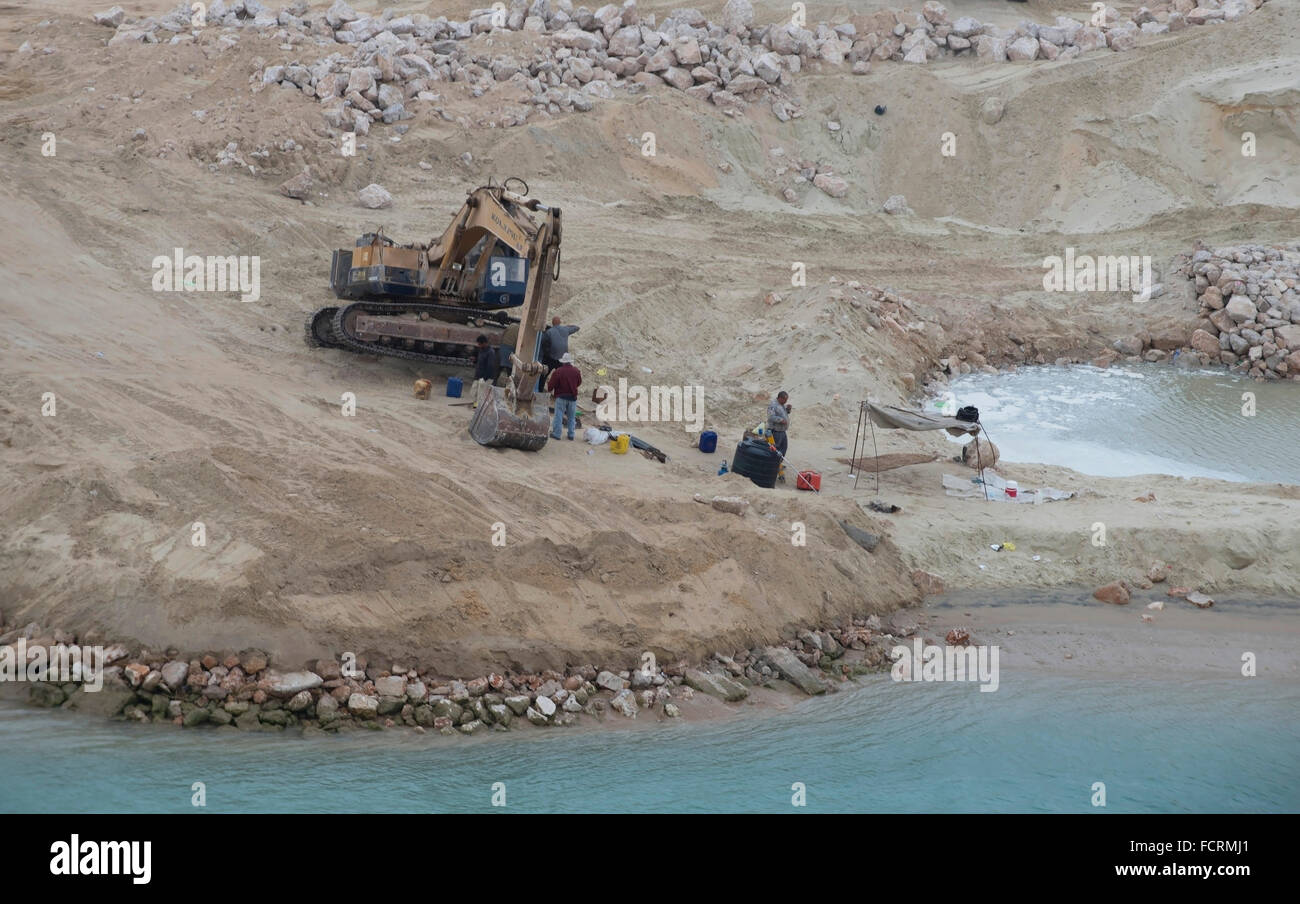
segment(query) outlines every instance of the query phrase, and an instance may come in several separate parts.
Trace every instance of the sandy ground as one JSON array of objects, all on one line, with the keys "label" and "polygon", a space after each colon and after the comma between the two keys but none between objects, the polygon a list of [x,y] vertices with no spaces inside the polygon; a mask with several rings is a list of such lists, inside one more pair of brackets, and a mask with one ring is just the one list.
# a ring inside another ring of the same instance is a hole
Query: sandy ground
[{"label": "sandy ground", "polygon": [[[249,76],[284,55],[270,39],[241,38],[240,47],[114,47],[83,14],[109,4],[44,0],[7,9],[0,31],[0,212],[6,237],[0,256],[0,517],[0,605],[6,616],[183,649],[260,646],[289,659],[368,648],[422,658],[448,673],[635,660],[645,648],[668,660],[774,640],[790,629],[917,602],[909,572],[920,567],[963,589],[1092,585],[1141,574],[1155,558],[1174,565],[1173,582],[1280,598],[1300,596],[1300,490],[1157,477],[1098,481],[1046,466],[1007,466],[1019,483],[1085,490],[1079,499],[1029,509],[945,498],[941,473],[971,473],[945,460],[886,472],[882,494],[905,509],[892,517],[864,511],[874,489],[845,477],[859,398],[906,402],[905,372],[922,378],[941,356],[976,352],[995,362],[1094,354],[1116,338],[1195,319],[1184,282],[1143,306],[1122,295],[1044,296],[1041,258],[1064,250],[1151,254],[1159,267],[1196,242],[1281,241],[1300,237],[1296,1],[1274,0],[1240,24],[1190,30],[1127,54],[1096,54],[1066,65],[878,65],[864,78],[828,69],[798,78],[807,116],[783,125],[761,109],[734,120],[667,90],[599,103],[594,110],[502,131],[418,115],[400,143],[378,126],[357,158],[341,158],[322,131],[318,105],[289,91],[250,93]],[[679,424],[652,424],[635,431],[673,456],[667,465],[560,441],[535,454],[482,450],[466,435],[467,409],[410,397],[411,381],[449,373],[303,346],[302,317],[326,303],[329,250],[380,224],[397,237],[424,238],[442,229],[468,187],[516,173],[565,213],[564,271],[552,297],[556,313],[583,326],[573,345],[585,374],[702,387],[723,451],[763,415],[762,395],[788,388],[795,406],[791,460],[825,473],[824,493],[768,492],[715,472],[720,458],[697,453]],[[259,254],[262,298],[151,292],[151,259],[178,246],[197,254]],[[841,201],[803,185],[798,203],[785,203],[775,149],[832,165],[852,186]],[[879,330],[866,321],[848,282],[897,289],[910,304]],[[304,148],[260,160],[258,172],[214,166],[219,148],[277,147],[290,137]],[[307,163],[319,171],[318,195],[305,205],[275,191]],[[694,503],[693,494],[744,493],[753,505],[743,520]],[[941,439],[888,434],[880,453],[953,452]],[[374,180],[398,199],[388,211],[360,210],[354,192]],[[847,539],[839,519],[886,536],[870,555]],[[1040,21],[1087,4],[1005,4]],[[990,94],[1007,100],[1004,120],[989,127],[977,115]],[[471,118],[486,104],[448,90],[447,107]],[[879,203],[901,192],[918,215],[890,218]],[[1241,159],[1236,134],[1256,131],[1260,156]],[[643,158],[636,138],[656,130],[659,155]],[[957,133],[958,156],[940,157],[938,135]],[[791,262],[807,264],[808,287],[790,287]],[[790,544],[791,522],[807,524],[807,547]],[[340,416],[342,393],[356,393],[357,416]],[[205,523],[207,546],[190,546],[193,522]],[[39,154],[44,132],[58,137],[56,157]],[[40,416],[45,392],[58,398],[56,417]],[[1107,525],[1108,546],[1090,543],[1096,521]],[[55,54],[15,55],[24,39]],[[504,549],[490,543],[495,522],[508,530]],[[1014,555],[987,548],[1011,539]],[[132,13],[170,8],[150,0]]]},{"label": "sandy ground", "polygon": [[[1002,679],[1048,673],[1121,680],[1147,680],[1243,677],[1244,655],[1249,653],[1256,678],[1292,681],[1300,672],[1300,657],[1296,653],[1300,632],[1300,613],[1292,600],[1274,600],[1245,595],[1220,595],[1208,610],[1168,597],[1160,584],[1149,591],[1140,591],[1127,606],[1106,605],[1090,598],[1090,589],[1055,588],[1050,592],[1016,591],[948,594],[930,601],[918,616],[924,638],[942,644],[947,631],[955,627],[970,629],[973,643],[998,645]],[[1148,609],[1149,602],[1164,602],[1161,610]]]}]

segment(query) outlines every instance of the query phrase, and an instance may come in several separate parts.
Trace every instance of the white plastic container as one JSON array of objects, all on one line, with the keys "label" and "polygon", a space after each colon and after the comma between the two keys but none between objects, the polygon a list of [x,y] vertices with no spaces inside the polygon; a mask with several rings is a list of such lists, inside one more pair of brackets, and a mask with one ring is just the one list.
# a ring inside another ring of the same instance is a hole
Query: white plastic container
[{"label": "white plastic container", "polygon": [[1007,496],[1014,499],[1018,497],[1018,485],[1017,481],[1011,480],[1006,481],[1005,491]]}]

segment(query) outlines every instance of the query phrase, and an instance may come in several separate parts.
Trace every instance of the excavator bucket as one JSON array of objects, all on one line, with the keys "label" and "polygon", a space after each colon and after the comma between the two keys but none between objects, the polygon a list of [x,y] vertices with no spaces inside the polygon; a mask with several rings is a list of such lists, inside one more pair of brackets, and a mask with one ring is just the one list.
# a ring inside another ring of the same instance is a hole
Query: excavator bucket
[{"label": "excavator bucket", "polygon": [[501,387],[489,386],[485,395],[480,401],[469,426],[470,434],[477,443],[487,446],[516,448],[527,451],[538,451],[545,445],[549,436],[550,420],[545,405],[539,404],[541,415],[517,413],[517,407]]}]

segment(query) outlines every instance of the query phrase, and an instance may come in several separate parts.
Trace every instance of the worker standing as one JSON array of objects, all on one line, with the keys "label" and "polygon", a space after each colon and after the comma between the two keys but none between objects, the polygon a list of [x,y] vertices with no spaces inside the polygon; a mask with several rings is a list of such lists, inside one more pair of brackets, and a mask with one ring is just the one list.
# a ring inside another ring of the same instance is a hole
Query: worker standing
[{"label": "worker standing", "polygon": [[[768,407],[766,427],[769,435],[773,438],[774,446],[784,459],[788,446],[788,440],[787,433],[792,406],[788,402],[789,394],[782,390]],[[785,480],[783,474],[780,479]]]},{"label": "worker standing", "polygon": [[562,325],[560,317],[556,316],[552,318],[552,325],[544,331],[543,342],[543,363],[548,367],[553,369],[559,366],[561,358],[568,352],[568,341],[570,336],[579,330],[578,325]]},{"label": "worker standing", "polygon": [[573,356],[566,351],[560,359],[558,368],[550,375],[547,388],[553,393],[555,411],[551,434],[552,438],[559,440],[562,422],[567,429],[567,438],[572,441],[575,437],[577,391],[582,382],[580,371],[573,363]]},{"label": "worker standing", "polygon": [[475,409],[485,396],[490,385],[494,384],[499,370],[499,362],[497,350],[492,348],[486,335],[480,334],[476,340],[476,352],[475,381],[473,386],[472,397]]}]

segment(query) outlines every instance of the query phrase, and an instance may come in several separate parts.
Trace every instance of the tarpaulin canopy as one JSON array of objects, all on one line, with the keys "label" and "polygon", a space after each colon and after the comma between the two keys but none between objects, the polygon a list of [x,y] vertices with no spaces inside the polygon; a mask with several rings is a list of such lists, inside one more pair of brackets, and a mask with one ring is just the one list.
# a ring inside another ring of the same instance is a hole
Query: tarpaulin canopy
[{"label": "tarpaulin canopy", "polygon": [[869,401],[865,403],[872,423],[887,429],[904,429],[914,431],[946,430],[951,436],[974,435],[980,433],[980,427],[977,423],[964,421],[955,418],[934,415],[887,405],[881,405]]}]

